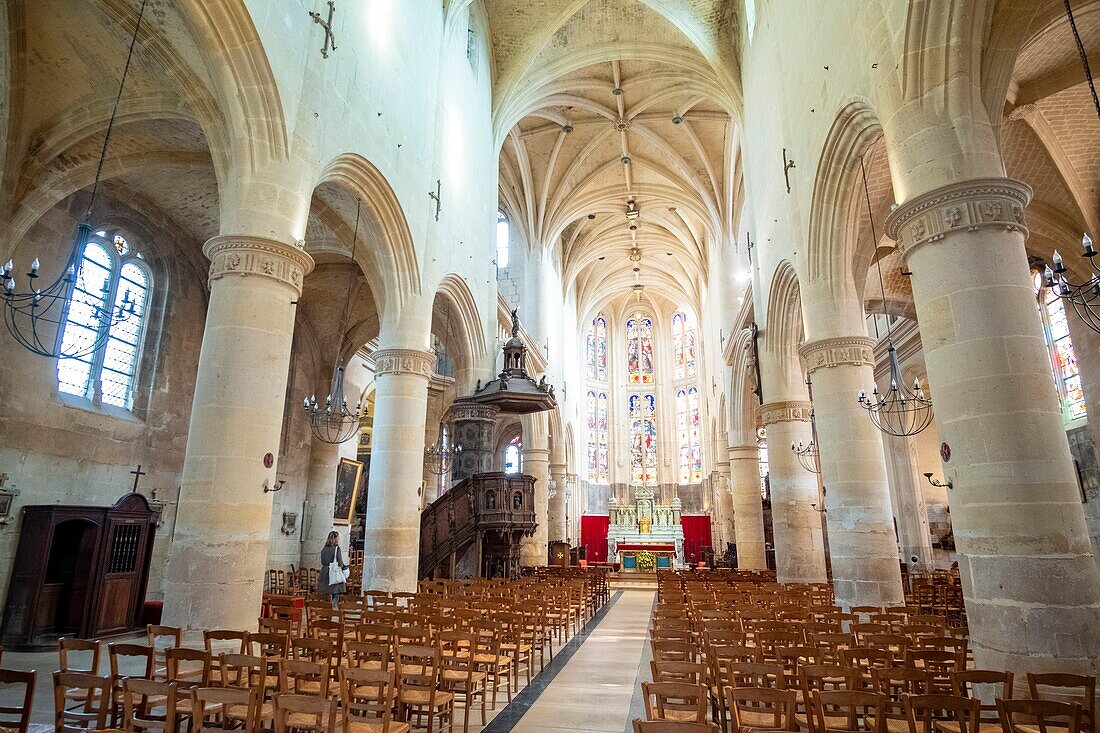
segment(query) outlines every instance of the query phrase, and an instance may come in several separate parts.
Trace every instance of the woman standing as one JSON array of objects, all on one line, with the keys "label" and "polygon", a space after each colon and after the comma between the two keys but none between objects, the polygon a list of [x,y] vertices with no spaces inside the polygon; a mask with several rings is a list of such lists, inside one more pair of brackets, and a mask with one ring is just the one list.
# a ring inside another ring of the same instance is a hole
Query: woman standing
[{"label": "woman standing", "polygon": [[329,575],[330,566],[335,560],[345,572],[349,568],[343,561],[339,545],[339,534],[335,531],[331,531],[328,535],[326,543],[320,554],[320,570],[316,592],[330,595],[333,610],[338,608],[340,595],[347,592],[346,584],[342,580],[332,584]]}]

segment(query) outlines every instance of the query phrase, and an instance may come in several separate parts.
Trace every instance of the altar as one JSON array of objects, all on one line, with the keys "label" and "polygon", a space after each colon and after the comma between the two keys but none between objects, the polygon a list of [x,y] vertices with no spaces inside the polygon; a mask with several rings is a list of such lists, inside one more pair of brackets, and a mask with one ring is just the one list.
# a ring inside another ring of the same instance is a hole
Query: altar
[{"label": "altar", "polygon": [[646,485],[633,489],[633,503],[620,505],[614,496],[609,499],[609,522],[607,538],[608,560],[617,560],[623,572],[653,572],[658,569],[684,568],[684,534],[681,522],[681,502],[677,496],[667,505],[655,502],[653,490]]}]

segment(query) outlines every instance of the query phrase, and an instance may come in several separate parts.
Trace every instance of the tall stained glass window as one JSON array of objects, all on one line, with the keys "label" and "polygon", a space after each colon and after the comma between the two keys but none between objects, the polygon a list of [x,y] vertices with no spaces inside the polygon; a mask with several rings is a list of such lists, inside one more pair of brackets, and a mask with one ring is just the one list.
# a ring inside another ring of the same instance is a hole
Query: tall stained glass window
[{"label": "tall stained glass window", "polygon": [[[132,410],[151,285],[151,275],[142,257],[124,233],[99,229],[91,235],[84,251],[72,296],[69,302],[62,334],[63,350],[73,353],[83,350],[80,345],[94,343],[105,328],[108,336],[95,351],[79,358],[64,358],[57,361],[57,383],[59,392],[85,397],[92,401]],[[101,317],[104,312],[116,312],[127,299],[133,302],[133,313],[127,318],[112,324],[105,323]]]},{"label": "tall stained glass window", "polygon": [[605,317],[599,316],[590,325],[586,339],[586,373],[589,380],[607,382],[607,326]]},{"label": "tall stained glass window", "polygon": [[1033,284],[1037,296],[1040,314],[1048,347],[1054,380],[1059,396],[1064,421],[1068,422],[1087,417],[1087,410],[1075,350],[1070,333],[1064,301],[1056,296],[1050,288],[1043,287],[1042,274],[1035,272],[1033,276]]},{"label": "tall stained glass window", "polygon": [[767,499],[769,495],[769,469],[768,448],[764,429],[760,429],[758,433],[758,461],[760,484],[760,489],[762,498]]},{"label": "tall stained glass window", "polygon": [[702,480],[702,457],[698,390],[693,387],[687,390],[679,390],[676,396],[677,430],[679,441],[679,483],[692,483]]},{"label": "tall stained glass window", "polygon": [[628,410],[630,417],[631,483],[654,485],[657,481],[657,443],[655,398],[653,394],[634,394],[629,397]]},{"label": "tall stained glass window", "polygon": [[676,380],[692,379],[697,376],[696,339],[695,328],[684,311],[674,314],[672,324],[675,376]]},{"label": "tall stained glass window", "polygon": [[641,313],[636,313],[626,322],[627,338],[627,362],[629,383],[647,385],[654,383],[652,333],[652,319]]},{"label": "tall stained glass window", "polygon": [[597,481],[605,484],[610,483],[608,433],[608,396],[606,392],[600,392],[597,399]]},{"label": "tall stained glass window", "polygon": [[597,397],[595,391],[589,390],[586,396],[586,450],[588,479],[591,483],[597,481],[598,471],[598,462],[597,451],[598,441],[597,418]]}]

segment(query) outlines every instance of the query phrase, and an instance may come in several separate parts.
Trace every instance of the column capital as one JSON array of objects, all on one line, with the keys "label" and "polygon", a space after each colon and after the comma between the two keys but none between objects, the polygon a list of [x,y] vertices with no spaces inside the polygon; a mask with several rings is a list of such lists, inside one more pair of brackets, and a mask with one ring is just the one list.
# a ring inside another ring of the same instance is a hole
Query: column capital
[{"label": "column capital", "polygon": [[875,365],[874,352],[874,340],[865,336],[848,336],[822,339],[804,343],[798,350],[808,374],[820,369],[845,365],[856,366],[871,366]]},{"label": "column capital", "polygon": [[219,235],[208,240],[203,248],[203,252],[210,261],[208,280],[211,285],[217,280],[229,275],[254,276],[271,279],[292,287],[300,296],[304,277],[313,269],[314,261],[301,247],[272,239],[255,236],[231,235]]},{"label": "column capital", "polygon": [[556,474],[565,474],[567,469],[567,464],[563,463],[551,463],[550,466],[551,473]]},{"label": "column capital", "polygon": [[950,184],[917,196],[902,204],[886,219],[886,234],[896,241],[904,259],[921,245],[942,240],[949,234],[961,231],[975,231],[988,227],[1020,232],[1026,237],[1028,232],[1024,220],[1024,211],[1032,196],[1032,188],[1025,183],[1009,178],[981,178]]},{"label": "column capital", "polygon": [[427,379],[431,377],[436,356],[431,352],[417,349],[405,348],[383,348],[373,352],[372,356],[375,366],[375,373],[379,376],[390,374],[413,374]]},{"label": "column capital", "polygon": [[530,448],[524,447],[522,453],[524,460],[531,460],[549,462],[550,448]]},{"label": "column capital", "polygon": [[809,422],[812,405],[809,401],[797,400],[767,402],[757,409],[762,418],[763,425],[784,422]]}]

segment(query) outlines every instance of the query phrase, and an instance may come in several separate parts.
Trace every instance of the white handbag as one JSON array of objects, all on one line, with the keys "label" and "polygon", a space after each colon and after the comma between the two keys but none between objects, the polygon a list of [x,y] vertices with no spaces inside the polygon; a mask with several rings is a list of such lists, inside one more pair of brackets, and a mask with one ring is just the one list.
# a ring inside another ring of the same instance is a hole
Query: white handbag
[{"label": "white handbag", "polygon": [[340,556],[339,547],[332,562],[329,564],[328,573],[328,580],[330,585],[334,585],[346,582],[350,573],[343,568],[339,561]]}]

